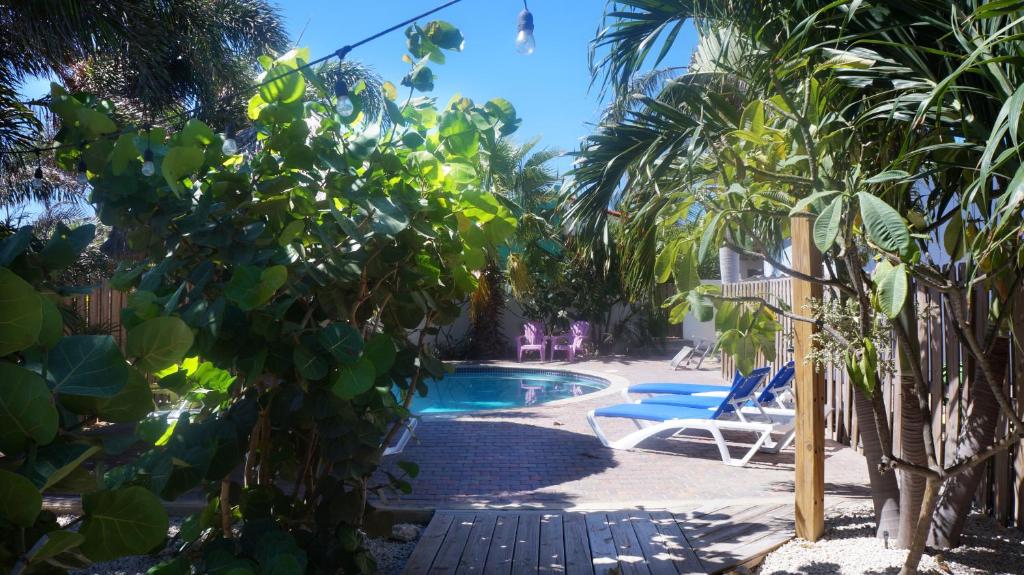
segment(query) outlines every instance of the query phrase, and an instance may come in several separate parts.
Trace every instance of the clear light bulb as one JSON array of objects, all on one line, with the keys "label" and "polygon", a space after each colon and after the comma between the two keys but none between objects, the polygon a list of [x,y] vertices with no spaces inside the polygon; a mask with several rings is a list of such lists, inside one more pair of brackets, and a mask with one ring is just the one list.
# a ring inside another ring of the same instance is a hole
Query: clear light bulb
[{"label": "clear light bulb", "polygon": [[355,110],[355,107],[350,97],[347,85],[342,78],[336,81],[334,89],[336,98],[335,109],[339,115],[346,117],[352,115]]},{"label": "clear light bulb", "polygon": [[77,167],[77,176],[76,180],[78,184],[83,185],[83,186],[88,185],[89,182],[87,174],[87,167],[84,161],[80,160]]},{"label": "clear light bulb", "polygon": [[222,149],[222,153],[225,155],[231,156],[238,153],[238,148],[237,143],[234,138],[230,137],[226,137],[223,142]]},{"label": "clear light bulb", "polygon": [[350,116],[354,112],[355,108],[351,99],[347,95],[339,97],[336,103],[335,108],[339,115],[344,116]]},{"label": "clear light bulb", "polygon": [[536,45],[534,34],[534,21],[532,13],[524,9],[519,15],[518,33],[516,39],[516,48],[519,53],[525,55],[530,55],[535,51]]},{"label": "clear light bulb", "polygon": [[43,173],[41,167],[37,167],[34,172],[33,180],[30,184],[33,190],[40,190],[43,186]]},{"label": "clear light bulb", "polygon": [[141,173],[147,177],[155,175],[155,165],[153,161],[153,154],[151,150],[147,149],[144,153],[144,161],[141,169]]}]

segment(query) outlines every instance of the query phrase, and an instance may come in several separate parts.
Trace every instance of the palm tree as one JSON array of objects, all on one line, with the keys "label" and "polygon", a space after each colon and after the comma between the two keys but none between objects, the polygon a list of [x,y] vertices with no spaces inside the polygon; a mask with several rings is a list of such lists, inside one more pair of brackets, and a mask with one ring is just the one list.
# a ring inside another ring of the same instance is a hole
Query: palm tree
[{"label": "palm tree", "polygon": [[254,75],[257,57],[278,52],[287,48],[287,36],[277,10],[266,0],[219,0],[208,2],[159,2],[155,0],[106,0],[95,2],[21,0],[0,2],[0,27],[6,31],[0,50],[0,165],[5,186],[0,201],[19,201],[27,196],[38,200],[69,189],[65,186],[46,186],[36,190],[24,186],[26,164],[34,168],[35,158],[9,152],[35,148],[45,141],[45,119],[38,116],[35,105],[18,102],[17,85],[29,76],[51,76],[72,91],[86,91],[116,103],[120,114],[141,124],[172,112],[195,108],[197,116],[219,126],[244,119],[243,99]]},{"label": "palm tree", "polygon": [[516,234],[508,240],[498,258],[491,258],[470,301],[470,351],[475,357],[493,357],[504,350],[504,341],[498,328],[504,305],[504,292],[506,281],[516,299],[528,298],[534,287],[530,272],[531,254],[557,234],[549,219],[556,202],[555,186],[560,179],[548,163],[562,153],[549,149],[535,150],[539,139],[519,144],[508,138],[501,138],[491,146],[484,146],[481,151],[479,172],[483,175],[485,188],[495,194],[519,221]]},{"label": "palm tree", "polygon": [[[1005,2],[915,0],[900,3],[766,2],[711,2],[672,0],[626,0],[608,3],[609,23],[594,40],[595,79],[620,100],[630,100],[625,113],[606,121],[582,146],[569,207],[572,227],[599,250],[609,237],[606,210],[614,202],[630,208],[635,224],[624,226],[623,266],[655,270],[663,252],[649,230],[660,222],[675,222],[698,204],[701,236],[691,239],[702,255],[717,242],[770,257],[784,236],[789,210],[802,199],[807,207],[831,190],[870,189],[899,212],[926,214],[926,230],[934,242],[940,225],[960,213],[969,225],[956,220],[950,233],[971,234],[969,249],[977,260],[1016,248],[1021,197],[1007,194],[1022,177],[1018,119],[1022,68],[1013,55],[1021,51],[1019,12]],[[985,357],[978,349],[996,349],[998,327],[979,346],[967,335],[981,370],[958,454],[963,461],[984,452],[994,442],[994,382],[1007,367],[1004,359]],[[651,59],[660,62],[685,20],[694,20],[703,38],[687,74],[667,82],[658,96],[631,93],[630,85]],[[976,467],[948,482],[934,522],[933,541],[943,546],[954,542],[982,468]],[[857,409],[870,470],[876,471],[887,433],[884,417],[874,417],[881,399],[858,392]],[[919,374],[904,372],[904,395],[914,398],[904,416],[904,445],[904,461],[927,461],[916,404]],[[863,268],[854,250],[827,253],[835,288],[857,294]],[[890,471],[884,481],[874,472],[872,480],[880,531],[896,532],[894,511],[895,477]],[[905,485],[901,542],[907,543],[928,521],[916,521],[924,482],[912,477]],[[1018,305],[1011,270],[993,277],[970,265],[967,281],[986,281],[1008,306]],[[867,178],[897,165],[907,180],[887,185]],[[905,306],[896,331],[913,334],[916,312],[912,301]],[[1021,334],[1012,313],[1000,319]],[[927,262],[940,277],[952,269]],[[901,352],[914,359],[920,354],[901,343]],[[871,307],[862,301],[865,328]],[[879,434],[863,426],[877,420]]]}]

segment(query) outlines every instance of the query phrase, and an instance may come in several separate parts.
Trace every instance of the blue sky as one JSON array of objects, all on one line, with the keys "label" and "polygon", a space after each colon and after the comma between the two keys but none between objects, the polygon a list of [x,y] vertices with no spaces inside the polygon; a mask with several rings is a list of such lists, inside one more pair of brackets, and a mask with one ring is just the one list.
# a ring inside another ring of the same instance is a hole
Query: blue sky
[{"label": "blue sky", "polygon": [[[433,66],[438,77],[434,94],[444,103],[456,92],[481,102],[499,96],[512,101],[524,123],[515,137],[521,141],[541,135],[542,145],[566,150],[575,149],[580,138],[591,131],[587,124],[597,119],[601,108],[596,89],[589,91],[588,44],[601,24],[605,0],[533,0],[528,3],[535,17],[537,49],[531,56],[518,55],[514,46],[518,14],[522,9],[522,2],[515,0],[465,0],[428,19],[445,19],[460,28],[465,38],[465,52],[449,54],[445,65]],[[317,56],[372,34],[443,3],[439,0],[378,0],[374,2],[340,2],[336,0],[292,0],[279,3],[291,36]],[[385,78],[397,84],[409,67],[400,59],[405,52],[405,35],[399,31],[355,50],[350,57],[371,65]],[[676,41],[678,47],[670,57],[669,64],[686,64],[697,38],[692,27]],[[568,159],[557,162],[560,169],[569,169]]]},{"label": "blue sky", "polygon": [[[480,102],[499,96],[513,102],[524,124],[514,137],[522,142],[541,135],[541,146],[570,150],[577,148],[579,139],[589,133],[601,110],[596,90],[589,90],[588,45],[600,26],[605,0],[532,0],[529,6],[535,17],[537,49],[530,57],[517,54],[514,44],[518,13],[523,9],[521,0],[465,0],[427,19],[445,19],[461,29],[466,39],[464,53],[449,53],[446,64],[433,66],[438,77],[434,94],[444,103],[456,92]],[[341,0],[287,0],[278,3],[292,40],[311,49],[312,56],[317,58],[443,3],[443,0],[383,0],[357,2]],[[386,79],[398,83],[409,67],[401,59],[405,51],[405,37],[401,30],[354,50],[349,57],[370,65]],[[695,31],[689,26],[665,63],[669,65],[686,65],[696,41]],[[27,82],[22,93],[31,98],[49,91],[46,80]],[[560,171],[569,169],[571,162],[566,157],[555,162]]]}]

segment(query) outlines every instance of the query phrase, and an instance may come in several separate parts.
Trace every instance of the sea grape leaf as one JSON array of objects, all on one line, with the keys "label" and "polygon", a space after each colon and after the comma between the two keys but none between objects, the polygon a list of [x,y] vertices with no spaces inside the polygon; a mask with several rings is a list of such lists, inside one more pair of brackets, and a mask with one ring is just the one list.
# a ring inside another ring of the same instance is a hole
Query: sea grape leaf
[{"label": "sea grape leaf", "polygon": [[121,352],[113,338],[108,335],[76,335],[63,337],[48,355],[49,375],[54,391],[59,393],[95,397],[113,397],[128,383],[129,368]]},{"label": "sea grape leaf", "polygon": [[39,445],[46,445],[55,438],[58,428],[58,414],[45,381],[37,374],[14,364],[0,362],[0,450],[10,458],[19,452],[31,441]]},{"label": "sea grape leaf", "polygon": [[179,318],[170,316],[152,318],[133,328],[127,334],[126,352],[137,359],[136,366],[150,374],[180,362],[193,344],[193,334],[188,325]]},{"label": "sea grape leaf", "polygon": [[80,547],[83,553],[93,561],[106,561],[128,555],[139,555],[149,552],[166,538],[169,516],[157,496],[143,487],[132,486],[122,489],[101,491],[84,495],[82,499],[84,518],[80,532],[85,538]]}]

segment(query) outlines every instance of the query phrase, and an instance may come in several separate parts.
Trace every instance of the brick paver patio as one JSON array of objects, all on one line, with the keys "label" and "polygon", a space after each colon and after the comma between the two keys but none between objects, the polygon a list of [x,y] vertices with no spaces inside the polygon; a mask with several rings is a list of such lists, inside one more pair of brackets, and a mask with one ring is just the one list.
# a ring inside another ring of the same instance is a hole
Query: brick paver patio
[{"label": "brick paver patio", "polygon": [[[622,396],[606,394],[563,404],[425,418],[405,451],[388,462],[391,467],[399,460],[416,461],[422,472],[412,483],[414,493],[382,502],[386,506],[424,508],[517,507],[603,509],[631,507],[664,508],[728,501],[792,501],[794,458],[792,447],[777,455],[759,454],[743,469],[724,465],[712,440],[699,434],[683,438],[651,438],[639,450],[619,451],[604,448],[591,432],[584,415],[592,408],[620,401]],[[545,366],[567,368],[620,377],[632,383],[643,381],[721,383],[717,365],[700,371],[672,371],[666,360],[591,360],[574,363],[550,362]],[[832,497],[866,497],[867,473],[863,458],[845,446],[830,443],[826,456],[826,493]],[[606,430],[615,438],[635,428],[628,421],[607,420]],[[726,435],[730,441],[747,442],[750,434]]]}]

